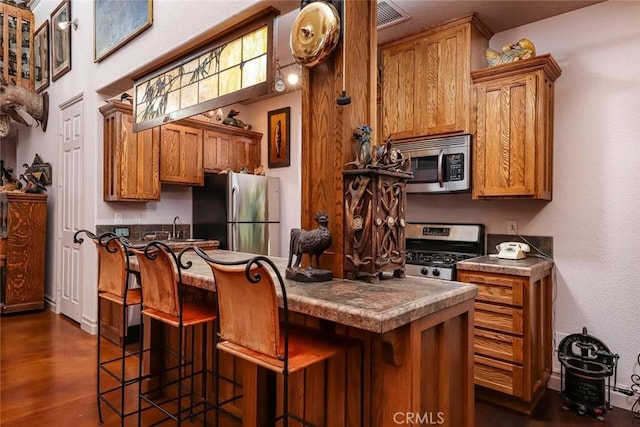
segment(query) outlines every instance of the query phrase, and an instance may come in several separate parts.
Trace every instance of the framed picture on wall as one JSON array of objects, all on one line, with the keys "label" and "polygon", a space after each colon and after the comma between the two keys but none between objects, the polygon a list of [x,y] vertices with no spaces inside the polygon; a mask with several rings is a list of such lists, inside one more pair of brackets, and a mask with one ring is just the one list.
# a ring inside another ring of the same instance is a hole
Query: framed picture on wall
[{"label": "framed picture on wall", "polygon": [[94,0],[94,62],[99,62],[140,34],[152,25],[152,0]]},{"label": "framed picture on wall", "polygon": [[50,78],[49,49],[50,49],[49,36],[49,21],[48,19],[34,32],[33,50],[34,48],[34,90],[38,93],[45,89],[49,86]]},{"label": "framed picture on wall", "polygon": [[71,19],[71,6],[69,0],[63,0],[51,14],[51,61],[52,81],[55,81],[71,70],[71,33],[72,25],[70,25]]},{"label": "framed picture on wall", "polygon": [[290,107],[286,107],[281,109],[270,111],[268,113],[268,168],[286,167],[290,166]]}]

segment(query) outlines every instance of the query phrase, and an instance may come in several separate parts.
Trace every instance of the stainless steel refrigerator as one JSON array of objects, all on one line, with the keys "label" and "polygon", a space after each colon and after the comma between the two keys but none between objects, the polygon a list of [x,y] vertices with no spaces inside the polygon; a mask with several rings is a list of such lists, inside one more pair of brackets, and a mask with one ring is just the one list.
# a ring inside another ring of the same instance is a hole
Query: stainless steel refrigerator
[{"label": "stainless steel refrigerator", "polygon": [[192,188],[192,215],[193,237],[219,240],[221,249],[275,256],[280,256],[280,191],[279,178],[229,172],[225,174],[205,174],[204,186]]}]

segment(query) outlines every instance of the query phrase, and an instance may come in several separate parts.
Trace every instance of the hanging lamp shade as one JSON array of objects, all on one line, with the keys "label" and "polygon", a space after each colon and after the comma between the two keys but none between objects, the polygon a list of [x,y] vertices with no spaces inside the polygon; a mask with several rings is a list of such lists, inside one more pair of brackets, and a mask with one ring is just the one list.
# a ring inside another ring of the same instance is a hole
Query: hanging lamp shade
[{"label": "hanging lamp shade", "polygon": [[331,4],[323,1],[316,1],[304,7],[297,16],[292,27],[290,35],[290,45],[292,56],[296,62],[308,68],[311,68],[325,60],[338,44],[340,33],[340,19],[339,14],[335,7]]}]

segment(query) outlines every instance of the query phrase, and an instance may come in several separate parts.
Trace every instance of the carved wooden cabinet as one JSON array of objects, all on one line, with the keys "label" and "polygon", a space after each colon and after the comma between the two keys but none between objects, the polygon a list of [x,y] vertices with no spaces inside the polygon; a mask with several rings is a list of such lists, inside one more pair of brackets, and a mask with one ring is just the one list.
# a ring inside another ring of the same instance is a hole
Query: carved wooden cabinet
[{"label": "carved wooden cabinet", "polygon": [[34,19],[31,11],[23,8],[4,3],[0,3],[0,73],[7,82],[15,81],[17,85],[28,89],[33,90],[34,86],[33,81],[33,45]]},{"label": "carved wooden cabinet", "polygon": [[452,20],[419,33],[385,45],[381,48],[382,54],[382,136],[397,139],[453,133],[470,133],[471,123],[471,105],[470,96],[471,86],[470,71],[486,66],[485,51],[492,34],[473,14],[465,17]]},{"label": "carved wooden cabinet", "polygon": [[132,105],[118,102],[111,102],[99,108],[104,118],[103,141],[104,148],[103,185],[103,200],[108,201],[156,201],[160,199],[159,159],[159,129],[155,128],[133,133]]},{"label": "carved wooden cabinet", "polygon": [[476,199],[501,198],[522,198],[552,200],[554,83],[562,72],[550,54],[536,57],[473,72],[475,115],[474,119],[473,174],[472,197]]},{"label": "carved wooden cabinet", "polygon": [[47,194],[31,194],[19,192],[0,192],[0,314],[44,308],[45,281]]},{"label": "carved wooden cabinet", "polygon": [[345,278],[352,279],[362,275],[372,281],[377,281],[383,272],[393,272],[394,277],[404,277],[406,248],[405,243],[406,209],[406,182],[412,175],[401,172],[393,172],[377,169],[343,170],[344,188],[344,263]]},{"label": "carved wooden cabinet", "polygon": [[160,182],[165,183],[192,185],[204,185],[203,156],[203,130],[176,122],[161,126],[160,156]]},{"label": "carved wooden cabinet", "polygon": [[228,169],[239,172],[242,167],[246,167],[251,174],[261,163],[261,145],[262,133],[255,132],[224,125],[207,124],[204,132],[203,165],[205,172],[217,172]]},{"label": "carved wooden cabinet", "polygon": [[[478,268],[473,259],[457,263],[457,281],[478,285],[478,292],[475,303],[474,350],[474,379],[477,386],[476,396],[525,413],[530,414],[546,389],[547,381],[551,373],[553,345],[552,334],[552,262],[533,258],[520,261],[506,261],[517,268],[506,268],[504,274],[488,269]],[[487,262],[493,264],[503,262],[491,259]],[[533,264],[531,268],[521,266],[526,263]]]}]

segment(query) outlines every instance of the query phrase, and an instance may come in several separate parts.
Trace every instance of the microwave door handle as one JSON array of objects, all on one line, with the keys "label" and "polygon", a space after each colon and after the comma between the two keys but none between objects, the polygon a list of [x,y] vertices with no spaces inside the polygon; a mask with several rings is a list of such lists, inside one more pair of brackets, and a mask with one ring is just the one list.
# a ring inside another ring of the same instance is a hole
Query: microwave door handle
[{"label": "microwave door handle", "polygon": [[437,167],[437,179],[440,187],[442,188],[444,185],[443,178],[443,166],[444,150],[440,150],[440,152],[438,156]]}]

